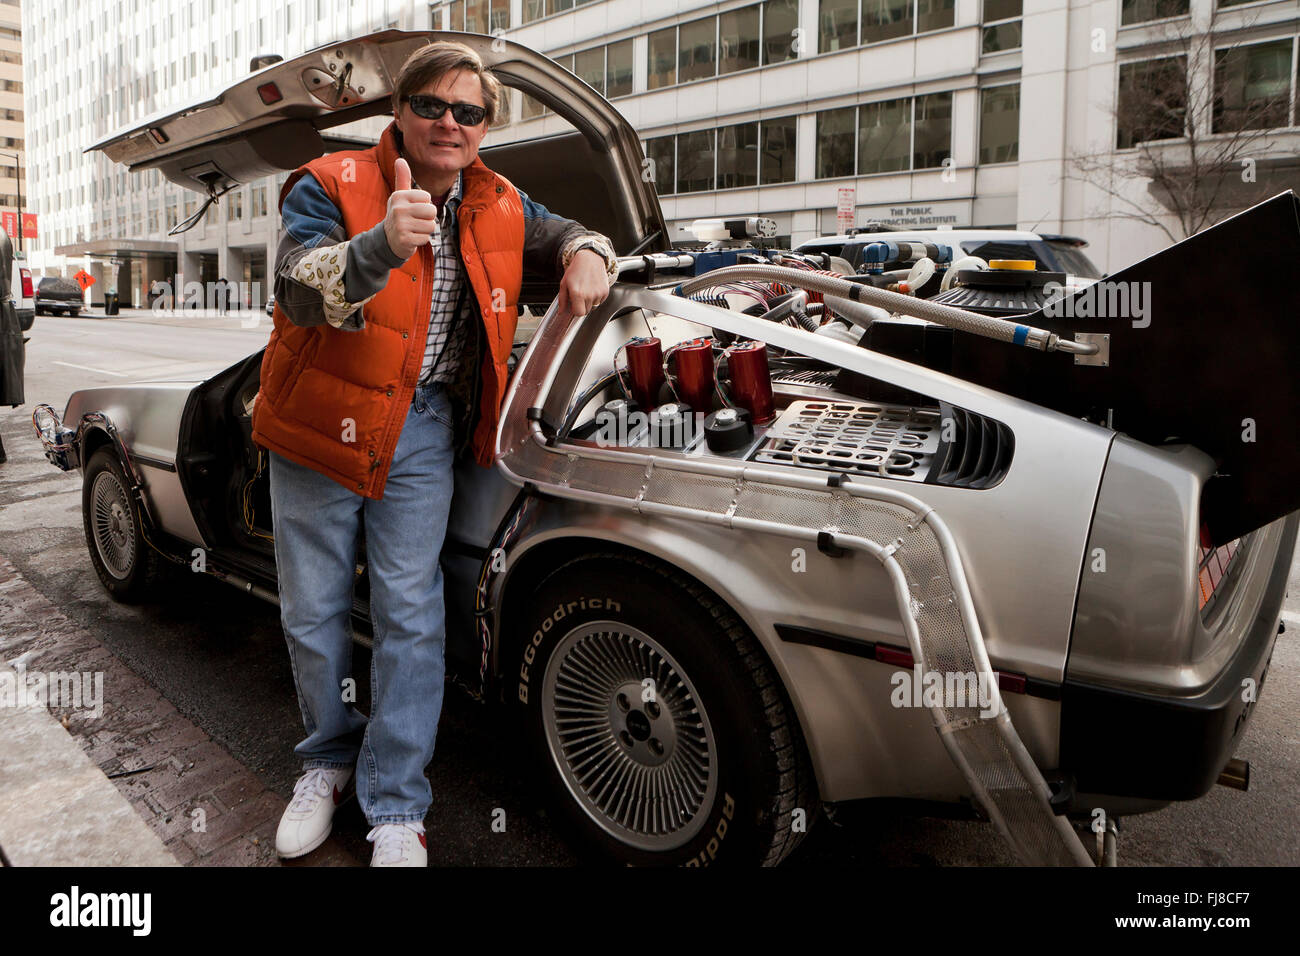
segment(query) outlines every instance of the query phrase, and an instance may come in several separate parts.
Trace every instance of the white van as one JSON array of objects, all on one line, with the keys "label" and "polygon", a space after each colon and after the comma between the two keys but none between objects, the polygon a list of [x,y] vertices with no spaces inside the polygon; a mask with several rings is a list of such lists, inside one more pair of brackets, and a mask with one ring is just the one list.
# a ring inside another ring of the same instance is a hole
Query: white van
[{"label": "white van", "polygon": [[30,330],[34,322],[35,312],[34,284],[31,271],[27,264],[25,253],[14,250],[10,281],[10,295],[23,332]]}]

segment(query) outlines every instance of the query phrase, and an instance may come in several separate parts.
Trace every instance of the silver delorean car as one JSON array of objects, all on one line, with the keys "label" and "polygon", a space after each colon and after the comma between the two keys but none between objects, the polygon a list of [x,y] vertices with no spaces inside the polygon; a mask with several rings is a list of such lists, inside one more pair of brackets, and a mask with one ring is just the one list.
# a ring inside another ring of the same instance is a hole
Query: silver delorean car
[{"label": "silver delorean car", "polygon": [[[386,111],[398,67],[423,42],[445,36],[473,45],[506,86],[536,98],[572,126],[566,133],[483,149],[484,161],[546,205],[612,237],[622,275],[600,309],[561,323],[552,308],[555,287],[526,276],[522,302],[543,316],[531,341],[518,345],[492,470],[461,461],[443,561],[448,599],[447,667],[476,698],[514,714],[515,739],[571,840],[593,857],[633,864],[777,864],[831,805],[874,797],[945,803],[992,822],[1022,862],[1083,865],[1114,860],[1116,818],[1203,796],[1217,781],[1244,787],[1246,766],[1233,758],[1268,670],[1297,532],[1297,482],[1296,287],[1275,270],[1251,284],[1217,284],[1223,247],[1292,259],[1300,245],[1296,197],[1287,192],[1087,289],[1050,297],[1052,275],[1029,264],[959,270],[937,293],[929,281],[948,259],[923,243],[899,243],[865,273],[832,256],[767,249],[761,219],[722,223],[725,238],[690,252],[673,248],[635,130],[596,92],[540,53],[486,36],[388,31],[316,49],[252,73],[215,97],[149,120],[92,146],[133,171],[152,169],[208,198],[341,147],[329,129]],[[43,406],[34,419],[52,463],[81,472],[89,560],[114,598],[144,600],[167,572],[196,569],[274,602],[278,595],[265,453],[250,440],[261,352],[204,381],[161,381],[76,391],[61,414]],[[361,542],[354,619],[367,622],[369,588]],[[1138,323],[1125,314],[1126,289],[1145,289],[1150,312]]]}]

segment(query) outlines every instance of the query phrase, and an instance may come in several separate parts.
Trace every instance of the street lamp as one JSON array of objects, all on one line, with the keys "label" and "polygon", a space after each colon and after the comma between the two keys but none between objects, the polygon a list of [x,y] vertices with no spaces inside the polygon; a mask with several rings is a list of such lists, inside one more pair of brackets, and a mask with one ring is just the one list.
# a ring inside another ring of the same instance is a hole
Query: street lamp
[{"label": "street lamp", "polygon": [[18,209],[17,214],[18,236],[18,251],[22,252],[23,224],[22,202],[21,187],[21,177],[20,154],[4,152],[0,152],[0,156],[5,156],[14,158],[15,162],[15,177],[17,185],[18,195]]}]

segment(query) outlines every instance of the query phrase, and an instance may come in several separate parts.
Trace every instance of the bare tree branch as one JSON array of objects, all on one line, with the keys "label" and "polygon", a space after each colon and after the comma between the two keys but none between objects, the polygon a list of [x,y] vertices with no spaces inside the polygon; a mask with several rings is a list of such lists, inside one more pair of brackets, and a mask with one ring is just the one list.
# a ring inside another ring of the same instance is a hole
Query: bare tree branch
[{"label": "bare tree branch", "polygon": [[[1121,65],[1116,100],[1110,111],[1115,120],[1117,153],[1072,154],[1067,163],[1065,177],[1084,182],[1108,198],[1108,207],[1093,214],[1135,221],[1159,229],[1174,243],[1197,233],[1225,216],[1265,198],[1263,185],[1242,191],[1235,183],[1254,184],[1244,173],[1271,144],[1269,130],[1288,125],[1289,90],[1270,97],[1248,96],[1243,43],[1228,41],[1213,21],[1206,31],[1194,32],[1189,17],[1171,19],[1153,27],[1156,38],[1150,59]],[[1133,193],[1144,183],[1146,187],[1137,199]]]}]

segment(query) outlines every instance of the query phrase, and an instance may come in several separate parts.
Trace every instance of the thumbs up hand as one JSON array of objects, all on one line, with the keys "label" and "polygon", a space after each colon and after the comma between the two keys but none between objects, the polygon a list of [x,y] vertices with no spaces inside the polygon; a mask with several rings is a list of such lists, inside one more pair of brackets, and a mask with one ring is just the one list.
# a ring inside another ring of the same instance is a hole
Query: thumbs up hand
[{"label": "thumbs up hand", "polygon": [[423,190],[412,188],[412,174],[407,161],[400,157],[396,160],[394,177],[395,187],[388,200],[387,211],[384,221],[384,230],[390,247],[395,254],[404,260],[409,259],[422,244],[427,244],[438,231],[437,208],[432,202],[430,194]]}]

